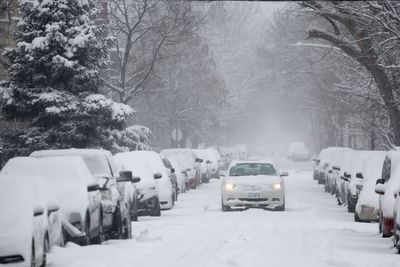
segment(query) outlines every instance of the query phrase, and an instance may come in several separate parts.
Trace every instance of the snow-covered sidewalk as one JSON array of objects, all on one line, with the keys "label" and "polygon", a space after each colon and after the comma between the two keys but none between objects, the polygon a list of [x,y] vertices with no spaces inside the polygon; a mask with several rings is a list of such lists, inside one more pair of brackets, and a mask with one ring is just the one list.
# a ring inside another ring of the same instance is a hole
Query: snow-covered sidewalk
[{"label": "snow-covered sidewalk", "polygon": [[133,224],[133,240],[108,241],[102,246],[97,245],[85,247],[69,244],[64,248],[55,247],[49,257],[50,267],[63,266],[78,267],[130,267],[134,266],[167,267],[245,266],[249,267],[264,266],[347,266],[400,266],[400,257],[392,247],[391,239],[383,239],[378,236],[376,224],[354,223],[352,214],[347,213],[346,209],[336,205],[333,197],[323,192],[322,187],[312,180],[312,173],[308,171],[294,172],[286,179],[286,212],[275,212],[255,209],[223,213],[220,209],[220,180],[212,180],[210,184],[203,184],[200,188],[181,195],[179,201],[173,210],[163,212],[161,218],[147,217],[140,217],[138,222]]}]

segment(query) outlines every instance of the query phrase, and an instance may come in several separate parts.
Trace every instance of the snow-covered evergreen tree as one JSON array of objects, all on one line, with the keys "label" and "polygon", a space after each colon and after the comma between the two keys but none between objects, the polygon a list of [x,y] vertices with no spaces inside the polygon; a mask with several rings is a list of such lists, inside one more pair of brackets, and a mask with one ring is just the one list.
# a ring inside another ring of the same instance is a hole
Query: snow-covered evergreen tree
[{"label": "snow-covered evergreen tree", "polygon": [[114,139],[114,143],[113,152],[121,152],[137,150],[151,150],[150,140],[153,135],[150,129],[144,126],[140,125],[134,125],[128,127],[122,131],[114,130],[112,136]]},{"label": "snow-covered evergreen tree", "polygon": [[108,50],[112,41],[107,36],[107,30],[105,26],[96,25],[94,19],[97,12],[97,0],[19,0],[20,17],[17,22],[16,33],[16,48],[8,49],[4,54],[9,61],[9,79],[2,87],[2,113],[5,119],[22,122],[23,127],[8,131],[3,137],[7,146],[6,150],[21,154],[26,154],[35,149],[50,148],[85,147],[100,147],[111,148],[113,140],[110,131],[124,128],[126,117],[133,113],[132,109],[128,106],[116,103],[101,94],[101,70],[105,67]]}]

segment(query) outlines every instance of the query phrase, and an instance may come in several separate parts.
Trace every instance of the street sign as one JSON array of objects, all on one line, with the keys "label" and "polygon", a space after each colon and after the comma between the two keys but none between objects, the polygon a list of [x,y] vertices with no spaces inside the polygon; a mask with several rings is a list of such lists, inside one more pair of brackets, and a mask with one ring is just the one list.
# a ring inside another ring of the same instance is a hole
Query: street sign
[{"label": "street sign", "polygon": [[178,141],[178,142],[182,140],[183,136],[183,134],[181,130],[177,128],[174,128],[171,132],[171,136],[174,141]]}]

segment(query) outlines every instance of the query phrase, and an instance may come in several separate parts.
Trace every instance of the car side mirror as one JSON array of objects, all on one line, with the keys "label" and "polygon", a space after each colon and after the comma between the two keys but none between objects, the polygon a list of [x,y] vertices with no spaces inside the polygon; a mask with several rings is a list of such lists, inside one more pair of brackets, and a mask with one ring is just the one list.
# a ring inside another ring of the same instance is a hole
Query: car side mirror
[{"label": "car side mirror", "polygon": [[289,176],[289,173],[286,171],[282,172],[281,171],[280,176],[283,177]]},{"label": "car side mirror", "polygon": [[133,177],[131,182],[134,183],[139,183],[141,180],[141,178],[137,176],[135,176]]},{"label": "car side mirror", "polygon": [[385,183],[384,179],[380,178],[381,179],[377,179],[376,184],[384,184]]},{"label": "car side mirror", "polygon": [[364,178],[362,173],[356,173],[356,178],[363,179]]},{"label": "car side mirror", "polygon": [[34,214],[35,218],[36,216],[40,216],[43,215],[44,211],[44,208],[41,206],[37,206],[39,205],[35,206],[34,207]]},{"label": "car side mirror", "polygon": [[172,174],[175,173],[175,168],[171,168],[170,170]]},{"label": "car side mirror", "polygon": [[98,190],[102,190],[101,189],[98,183],[96,182],[97,183],[89,184],[87,187],[87,191],[89,192],[93,192]]},{"label": "car side mirror", "polygon": [[375,186],[375,193],[379,194],[380,195],[384,195],[385,193],[385,188],[384,184],[380,183],[377,183]]},{"label": "car side mirror", "polygon": [[160,173],[155,173],[154,175],[154,179],[161,179],[162,178],[162,174]]},{"label": "car side mirror", "polygon": [[117,182],[132,182],[133,176],[131,171],[120,171],[119,176],[117,179]]},{"label": "car side mirror", "polygon": [[59,206],[56,201],[52,200],[47,200],[46,203],[47,210],[49,214],[53,212],[54,212],[58,211],[60,207]]}]

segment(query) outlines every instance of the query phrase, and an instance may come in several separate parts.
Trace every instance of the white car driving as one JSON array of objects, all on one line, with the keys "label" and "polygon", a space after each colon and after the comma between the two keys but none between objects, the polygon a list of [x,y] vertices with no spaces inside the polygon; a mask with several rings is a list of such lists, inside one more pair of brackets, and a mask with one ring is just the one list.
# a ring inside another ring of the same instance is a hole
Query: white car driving
[{"label": "white car driving", "polygon": [[236,161],[232,162],[226,175],[222,177],[221,183],[222,187],[222,211],[228,211],[234,207],[243,207],[247,208],[254,207],[273,209],[282,211],[285,210],[285,188],[283,176],[287,176],[287,173],[283,173],[279,174],[275,165],[272,161]]}]

